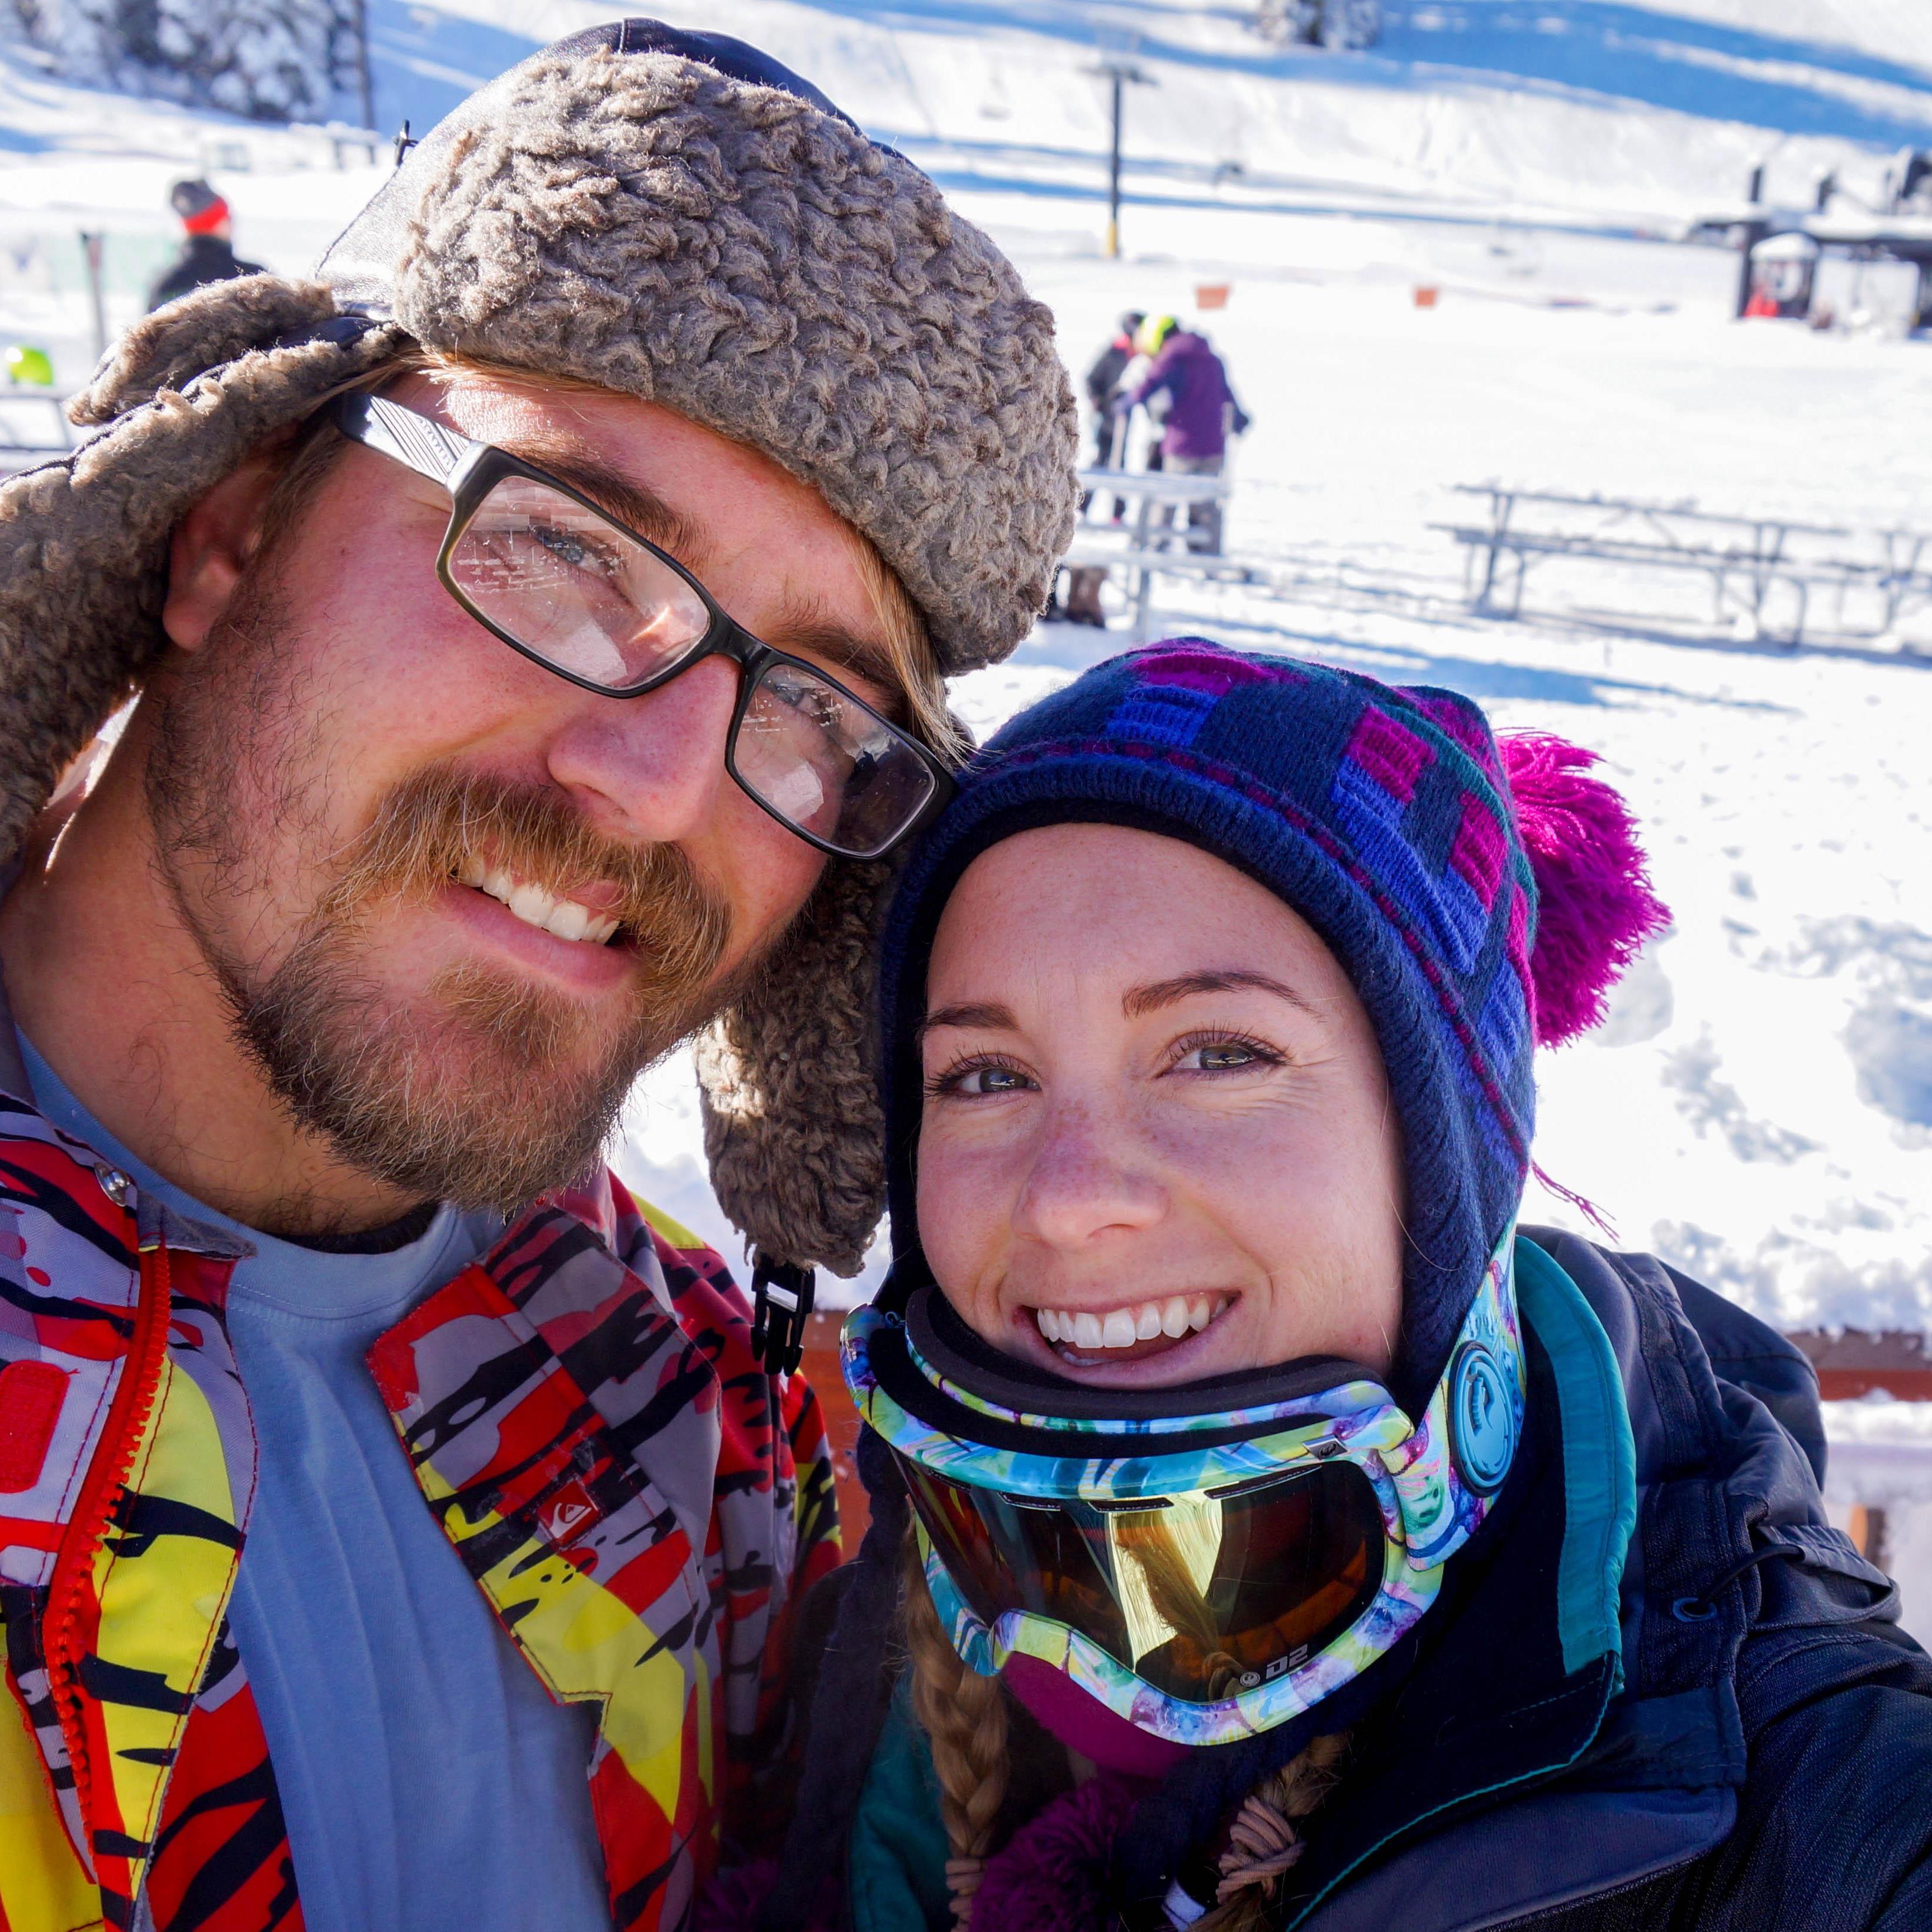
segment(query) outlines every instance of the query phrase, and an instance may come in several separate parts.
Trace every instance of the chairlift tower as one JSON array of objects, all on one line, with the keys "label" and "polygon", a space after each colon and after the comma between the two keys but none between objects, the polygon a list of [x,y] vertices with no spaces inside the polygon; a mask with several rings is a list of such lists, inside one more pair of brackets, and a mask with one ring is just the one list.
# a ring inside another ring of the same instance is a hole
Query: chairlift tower
[{"label": "chairlift tower", "polygon": [[1126,84],[1152,86],[1157,83],[1132,62],[1114,57],[1106,57],[1083,71],[1110,81],[1112,127],[1109,171],[1108,211],[1106,254],[1112,260],[1120,256],[1120,217],[1124,92]]}]

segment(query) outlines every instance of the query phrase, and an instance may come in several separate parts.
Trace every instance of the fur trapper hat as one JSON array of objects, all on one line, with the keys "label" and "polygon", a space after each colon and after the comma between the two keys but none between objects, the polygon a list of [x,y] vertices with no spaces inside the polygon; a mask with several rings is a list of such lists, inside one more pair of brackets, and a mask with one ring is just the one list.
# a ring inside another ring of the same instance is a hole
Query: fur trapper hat
[{"label": "fur trapper hat", "polygon": [[[139,323],[116,345],[70,413],[96,431],[70,456],[0,482],[0,863],[11,856],[56,781],[160,652],[170,536],[186,509],[263,442],[303,419],[321,399],[418,345],[585,380],[658,402],[776,460],[872,542],[920,609],[949,675],[1003,658],[1028,631],[1074,528],[1076,413],[1048,314],[988,239],[952,214],[924,174],[864,134],[812,86],[740,41],[629,20],[560,40],[476,92],[412,150],[305,283],[263,274],[203,287]],[[761,1258],[856,1270],[879,1212],[884,1172],[868,1032],[874,916],[886,868],[833,862],[788,952],[788,969],[740,1001],[700,1054],[713,1186]]]}]

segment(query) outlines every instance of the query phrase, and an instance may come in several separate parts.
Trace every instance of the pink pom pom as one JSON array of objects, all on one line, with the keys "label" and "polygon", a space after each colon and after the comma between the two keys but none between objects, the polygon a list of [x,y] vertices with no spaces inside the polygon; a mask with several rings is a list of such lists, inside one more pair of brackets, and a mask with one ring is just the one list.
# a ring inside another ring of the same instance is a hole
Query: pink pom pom
[{"label": "pink pom pom", "polygon": [[1606,994],[1649,938],[1669,923],[1670,910],[1654,896],[1630,813],[1620,795],[1604,781],[1585,775],[1598,754],[1550,734],[1525,731],[1498,736],[1521,838],[1538,886],[1539,908],[1531,964],[1536,1042],[1549,1046],[1568,1041],[1603,1020]]}]

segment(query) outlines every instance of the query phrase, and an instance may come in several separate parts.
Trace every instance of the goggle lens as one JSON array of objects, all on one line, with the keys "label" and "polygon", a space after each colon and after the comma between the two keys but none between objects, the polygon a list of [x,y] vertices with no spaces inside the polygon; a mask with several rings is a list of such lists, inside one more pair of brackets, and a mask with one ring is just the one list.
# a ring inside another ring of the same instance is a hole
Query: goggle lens
[{"label": "goggle lens", "polygon": [[1010,1612],[1030,1612],[1074,1630],[1156,1690],[1184,1702],[1217,1703],[1285,1675],[1319,1654],[1362,1617],[1381,1588],[1386,1541],[1382,1517],[1368,1478],[1351,1462],[1334,1462],[1234,1493],[1177,1498],[1149,1509],[1023,1498],[949,1481],[902,1459],[914,1506],[940,1558],[968,1606],[990,1628]]}]

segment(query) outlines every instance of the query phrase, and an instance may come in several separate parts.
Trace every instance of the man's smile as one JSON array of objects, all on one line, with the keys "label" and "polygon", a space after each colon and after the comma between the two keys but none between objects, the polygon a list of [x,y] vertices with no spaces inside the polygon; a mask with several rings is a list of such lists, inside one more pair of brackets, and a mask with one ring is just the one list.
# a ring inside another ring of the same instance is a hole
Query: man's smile
[{"label": "man's smile", "polygon": [[479,856],[465,859],[457,873],[460,882],[500,902],[518,919],[560,939],[601,946],[608,942],[619,931],[620,920],[608,913],[598,911],[574,898],[557,896],[542,886],[501,868],[490,868]]}]

